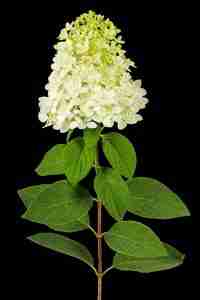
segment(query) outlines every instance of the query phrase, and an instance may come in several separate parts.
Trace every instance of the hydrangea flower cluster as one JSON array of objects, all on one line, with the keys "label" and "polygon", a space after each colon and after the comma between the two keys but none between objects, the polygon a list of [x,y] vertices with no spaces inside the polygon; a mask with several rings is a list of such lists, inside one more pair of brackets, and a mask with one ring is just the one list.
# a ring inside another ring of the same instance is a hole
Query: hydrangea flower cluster
[{"label": "hydrangea flower cluster", "polygon": [[48,92],[48,97],[39,97],[39,120],[45,123],[45,126],[51,126],[61,132],[66,132],[71,129],[77,128],[82,129],[87,128],[95,128],[100,124],[106,127],[112,127],[116,121],[118,129],[123,129],[129,124],[134,124],[142,119],[142,116],[138,114],[139,110],[144,108],[148,100],[145,98],[146,92],[141,86],[141,81],[132,79],[130,72],[130,67],[135,67],[134,62],[125,56],[125,52],[122,48],[123,41],[121,36],[119,35],[120,31],[109,19],[105,19],[103,15],[98,15],[92,11],[83,14],[71,23],[67,23],[65,27],[61,32],[58,38],[58,42],[55,46],[56,54],[51,65],[52,71],[49,77],[48,83],[45,88]]}]

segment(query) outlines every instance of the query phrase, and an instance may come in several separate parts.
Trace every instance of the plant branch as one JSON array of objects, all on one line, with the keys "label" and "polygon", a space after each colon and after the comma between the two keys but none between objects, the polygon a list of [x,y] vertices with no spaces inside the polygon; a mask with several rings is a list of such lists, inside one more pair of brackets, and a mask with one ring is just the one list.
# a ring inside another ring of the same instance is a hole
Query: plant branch
[{"label": "plant branch", "polygon": [[98,276],[98,291],[97,300],[102,300],[102,283],[103,271],[102,254],[102,205],[101,201],[98,201],[97,204],[97,249],[98,263],[98,267],[97,269],[98,273],[97,278]]},{"label": "plant branch", "polygon": [[97,237],[97,233],[94,229],[93,227],[88,224],[87,226],[89,230],[90,228],[91,232],[96,236],[94,237]]},{"label": "plant branch", "polygon": [[97,204],[97,235],[98,251],[98,272],[101,273],[102,273],[102,205],[101,201],[98,201]]},{"label": "plant branch", "polygon": [[[97,275],[98,283],[97,300],[102,300],[102,283],[103,271],[102,252],[102,240],[103,236],[102,231],[102,204],[101,200],[98,200],[96,201],[97,205],[97,230],[96,234],[97,242],[97,260],[98,258],[97,267]],[[96,174],[98,173],[99,163],[99,159],[98,146],[97,144],[96,151],[95,164],[95,168]]]},{"label": "plant branch", "polygon": [[112,266],[108,268],[103,272],[103,277],[105,275],[115,267],[113,266]]},{"label": "plant branch", "polygon": [[67,136],[66,142],[68,143],[73,132],[73,130],[69,130]]}]

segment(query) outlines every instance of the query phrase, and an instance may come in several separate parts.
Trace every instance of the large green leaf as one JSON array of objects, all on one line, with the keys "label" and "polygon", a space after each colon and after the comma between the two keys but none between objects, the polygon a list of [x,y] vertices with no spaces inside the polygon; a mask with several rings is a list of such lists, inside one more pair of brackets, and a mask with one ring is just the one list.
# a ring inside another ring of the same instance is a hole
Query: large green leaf
[{"label": "large green leaf", "polygon": [[150,228],[143,224],[138,222],[132,221],[121,221],[114,224],[110,230],[104,234],[105,240],[109,247],[115,251],[119,253],[124,255],[131,256],[139,258],[143,258],[163,256],[167,255],[167,252],[160,240],[156,235]]},{"label": "large green leaf", "polygon": [[81,136],[70,141],[66,146],[64,155],[65,159],[65,173],[68,179],[71,184],[75,185],[81,180],[85,177],[86,177],[93,165],[95,158],[96,152],[96,148],[94,147],[85,147],[83,138]]},{"label": "large green leaf", "polygon": [[50,225],[49,227],[57,231],[66,232],[70,233],[80,231],[87,229],[88,229],[89,221],[89,216],[88,214],[78,219],[80,220],[74,221],[70,223],[67,222],[59,225]]},{"label": "large green leaf", "polygon": [[54,183],[48,188],[43,192],[38,197],[37,201],[33,201],[31,206],[30,206],[22,217],[31,221],[40,223],[45,224],[52,228],[61,228],[79,219],[83,217],[87,214],[93,203],[92,198],[86,189],[80,186],[72,187],[66,180],[62,180]]},{"label": "large green leaf", "polygon": [[27,208],[31,205],[33,201],[37,200],[40,194],[49,187],[50,187],[50,184],[40,184],[42,185],[37,185],[24,188],[18,191],[18,193],[24,204]]},{"label": "large green leaf", "polygon": [[[40,194],[45,191],[45,190],[51,186],[51,184],[40,184],[42,185],[38,185],[27,187],[18,191],[18,193],[22,200],[26,208],[30,207],[31,206],[33,201],[37,201],[37,198],[38,200]],[[70,223],[66,221],[66,223],[61,224],[63,225],[51,226],[51,228],[58,231],[69,232],[74,232],[87,229],[89,224],[89,218],[88,214],[80,218],[80,220],[77,220]]]},{"label": "large green leaf", "polygon": [[156,180],[151,178],[140,177],[136,177],[129,180],[128,185],[130,191],[131,197],[129,197],[129,205],[128,210],[133,213],[147,218],[163,219],[167,219],[185,216],[189,216],[190,214],[187,208],[178,196],[167,187],[163,184]]},{"label": "large green leaf", "polygon": [[103,135],[103,151],[106,157],[110,163],[112,167],[119,171],[120,174],[126,177],[130,177],[133,175],[136,168],[136,153],[133,146],[129,140],[124,136],[118,133],[109,133]]},{"label": "large green leaf", "polygon": [[64,152],[66,145],[64,144],[58,144],[51,148],[44,156],[41,162],[37,168],[36,167],[36,171],[39,175],[43,176],[50,175],[58,175],[63,174],[65,173],[66,163],[64,156]]},{"label": "large green leaf", "polygon": [[164,244],[165,247],[167,251],[167,255],[165,256],[158,257],[152,258],[151,257],[147,258],[136,258],[122,255],[117,253],[114,257],[113,264],[113,266],[117,269],[124,271],[133,271],[143,273],[147,273],[159,271],[166,270],[177,267],[183,263],[185,256],[176,249],[168,244]]},{"label": "large green leaf", "polygon": [[96,146],[98,141],[100,137],[100,132],[101,134],[102,128],[100,127],[96,127],[98,128],[87,128],[84,130],[84,134],[83,136],[85,143],[86,146],[89,147],[94,147]]},{"label": "large green leaf", "polygon": [[85,246],[78,242],[70,239],[61,235],[53,233],[39,233],[29,237],[28,239],[40,245],[53,250],[79,259],[89,265],[93,267],[94,263],[93,257]]},{"label": "large green leaf", "polygon": [[94,184],[94,188],[96,192],[98,199],[103,202],[104,205],[108,212],[113,218],[117,220],[121,220],[127,210],[127,205],[129,194],[129,192],[126,184],[119,174],[114,170],[110,168],[101,168],[95,178]]}]

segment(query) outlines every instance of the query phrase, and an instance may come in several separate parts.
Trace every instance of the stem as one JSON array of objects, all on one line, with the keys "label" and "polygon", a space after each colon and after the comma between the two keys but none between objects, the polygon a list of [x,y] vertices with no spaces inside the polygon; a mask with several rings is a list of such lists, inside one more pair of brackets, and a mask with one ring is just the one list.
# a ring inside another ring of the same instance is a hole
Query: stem
[{"label": "stem", "polygon": [[97,204],[97,247],[98,265],[98,272],[97,276],[98,280],[98,289],[97,300],[102,300],[102,279],[103,275],[102,256],[102,205],[101,201],[98,201]]},{"label": "stem", "polygon": [[73,130],[69,130],[67,136],[66,142],[68,143],[73,132]]},{"label": "stem", "polygon": [[105,275],[115,267],[112,266],[108,268],[103,272],[103,277]]},{"label": "stem", "polygon": [[[104,274],[103,273],[102,251],[103,234],[102,229],[102,204],[101,200],[96,199],[97,207],[97,230],[96,234],[97,242],[97,257],[98,261],[97,266],[97,271],[96,276],[97,274],[98,283],[97,300],[102,300],[102,279]],[[96,174],[98,174],[98,170],[100,167],[99,160],[98,145],[97,143],[96,151],[95,164],[95,168]],[[101,129],[102,132],[103,128],[103,126]]]},{"label": "stem", "polygon": [[90,228],[91,232],[95,235],[96,238],[97,233],[96,232],[93,228],[93,227],[88,224],[87,226],[89,230]]},{"label": "stem", "polygon": [[[102,231],[102,202],[99,200],[97,200],[97,230],[96,234],[97,242],[97,258],[98,260],[97,265],[98,263],[97,270],[98,287],[97,294],[97,300],[102,300],[102,279],[103,275],[102,256],[102,236],[103,238]],[[98,146],[97,144],[95,162],[95,166],[96,174],[98,173],[99,161],[98,150]]]},{"label": "stem", "polygon": [[98,289],[97,300],[102,300],[102,277],[98,277]]},{"label": "stem", "polygon": [[102,273],[102,205],[101,201],[98,201],[97,204],[97,235],[98,251],[98,272],[101,273]]}]

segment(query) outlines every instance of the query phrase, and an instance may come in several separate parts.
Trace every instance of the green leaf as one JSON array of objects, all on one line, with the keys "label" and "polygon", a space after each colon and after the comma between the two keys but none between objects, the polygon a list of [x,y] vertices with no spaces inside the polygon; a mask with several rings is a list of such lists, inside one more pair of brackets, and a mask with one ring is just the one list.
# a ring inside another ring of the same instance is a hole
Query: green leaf
[{"label": "green leaf", "polygon": [[70,141],[66,146],[64,155],[66,164],[65,165],[65,173],[68,179],[71,184],[75,185],[81,180],[85,177],[86,177],[93,165],[95,159],[96,151],[95,147],[85,147],[83,138],[79,137]]},{"label": "green leaf", "polygon": [[85,143],[86,146],[89,147],[95,147],[97,144],[100,137],[100,134],[103,128],[99,127],[95,128],[87,128],[84,130],[84,134],[83,136]]},{"label": "green leaf", "polygon": [[58,175],[63,174],[65,173],[66,163],[64,157],[64,152],[66,145],[64,144],[58,144],[51,148],[44,156],[41,162],[37,168],[36,167],[36,171],[39,175],[43,176],[50,175]]},{"label": "green leaf", "polygon": [[127,210],[127,202],[129,196],[129,192],[126,184],[119,174],[114,170],[110,168],[100,168],[98,173],[95,178],[94,183],[94,188],[96,192],[98,199],[103,202],[104,205],[107,210],[112,217],[117,220],[121,220]]},{"label": "green leaf", "polygon": [[167,187],[165,185],[154,179],[142,177],[135,177],[128,182],[128,186],[130,191],[131,197],[129,197],[129,204],[128,210],[133,213],[140,216],[148,218],[163,219],[177,218],[178,217],[189,216],[190,214],[187,208],[178,196]]},{"label": "green leaf", "polygon": [[70,233],[80,231],[87,229],[88,229],[89,221],[89,215],[87,214],[79,219],[79,220],[71,222],[72,223],[67,223],[67,222],[60,225],[49,226],[50,228],[55,230],[57,231],[66,232]]},{"label": "green leaf", "polygon": [[143,224],[138,222],[132,221],[121,221],[114,224],[110,230],[104,234],[104,237],[106,242],[110,248],[119,253],[124,255],[137,257],[138,258],[145,258],[152,257],[152,258],[160,256],[164,256],[168,253],[160,240],[156,235],[150,228]]},{"label": "green leaf", "polygon": [[[18,193],[22,200],[26,208],[30,207],[31,206],[33,201],[37,201],[41,193],[51,186],[51,184],[40,184],[42,185],[38,185],[27,187],[18,191]],[[66,221],[66,223],[61,225],[53,226],[49,227],[51,228],[58,231],[69,232],[74,232],[83,230],[88,229],[89,222],[89,218],[88,214],[84,216],[79,220],[74,221],[70,223]]]},{"label": "green leaf", "polygon": [[52,233],[39,233],[32,236],[28,237],[28,239],[42,246],[53,250],[79,259],[84,262],[90,266],[94,266],[94,261],[92,256],[88,250],[85,246],[78,242],[58,234]]},{"label": "green leaf", "polygon": [[168,244],[164,244],[165,247],[167,251],[167,255],[165,256],[158,257],[154,258],[148,257],[150,258],[136,258],[122,255],[117,253],[114,257],[113,264],[113,266],[117,269],[124,271],[133,271],[143,273],[147,273],[159,271],[166,270],[177,267],[183,263],[185,256],[185,255],[181,253],[176,249]]},{"label": "green leaf", "polygon": [[42,185],[37,185],[24,188],[18,191],[18,193],[24,204],[27,209],[32,203],[34,201],[38,198],[40,194],[50,186],[50,184],[40,184]]},{"label": "green leaf", "polygon": [[113,168],[117,170],[122,175],[126,177],[130,177],[134,174],[136,167],[136,153],[133,146],[129,140],[124,136],[118,133],[109,133],[103,135],[103,151],[107,159]]},{"label": "green leaf", "polygon": [[73,222],[77,222],[77,220],[83,217],[87,214],[93,203],[92,198],[88,192],[82,187],[78,185],[74,188],[67,181],[63,180],[54,183],[48,188],[43,192],[38,197],[37,201],[32,202],[32,204],[27,210],[22,217],[31,221],[40,223],[48,225],[51,228],[60,228],[64,227],[67,228],[66,224],[70,224]]}]

